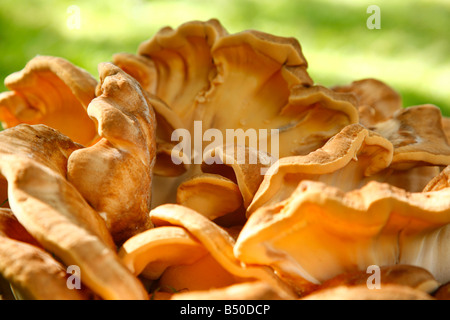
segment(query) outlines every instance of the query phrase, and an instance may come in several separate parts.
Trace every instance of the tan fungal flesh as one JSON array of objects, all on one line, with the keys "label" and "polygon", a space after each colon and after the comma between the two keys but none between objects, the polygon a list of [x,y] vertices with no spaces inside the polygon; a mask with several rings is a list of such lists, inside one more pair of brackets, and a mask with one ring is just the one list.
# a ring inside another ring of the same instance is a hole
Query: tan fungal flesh
[{"label": "tan fungal flesh", "polygon": [[150,214],[154,225],[164,225],[168,224],[182,226],[186,229],[202,243],[221,266],[230,273],[241,278],[257,279],[265,281],[287,298],[293,298],[294,294],[291,289],[281,282],[269,268],[248,266],[243,264],[234,257],[233,250],[235,240],[223,229],[200,214],[190,209],[177,205],[167,204],[153,209]]},{"label": "tan fungal flesh", "polygon": [[0,133],[0,151],[2,155],[0,162],[0,173],[8,182],[8,200],[12,211],[19,222],[45,249],[54,254],[66,264],[79,266],[83,275],[83,282],[91,289],[105,299],[143,299],[147,297],[142,286],[121,263],[115,253],[115,246],[103,220],[87,203],[73,186],[65,180],[65,164],[69,155],[79,147],[58,132],[43,125],[34,126],[20,125]]},{"label": "tan fungal flesh", "polygon": [[[138,46],[137,53],[115,53],[111,62],[99,63],[99,80],[61,57],[35,56],[22,69],[4,79],[8,92],[0,93],[0,122],[5,131],[0,132],[0,299],[123,299],[191,300],[195,299],[416,300],[449,299],[450,263],[450,120],[434,105],[403,106],[399,92],[380,80],[368,78],[329,88],[314,82],[307,72],[308,64],[298,40],[253,30],[230,34],[217,19],[187,22],[176,28],[164,27]],[[69,290],[71,265],[79,268],[82,290]],[[378,273],[381,289],[370,290],[370,282]]]},{"label": "tan fungal flesh", "polygon": [[75,66],[66,60],[58,57],[38,56],[29,61],[23,70],[9,75],[5,80],[5,84],[11,91],[0,94],[0,120],[5,128],[12,127],[20,123],[37,124],[45,124],[58,130],[75,141],[84,145],[88,144],[96,137],[95,125],[87,115],[86,109],[91,100],[95,97],[95,89],[97,82],[89,73]]},{"label": "tan fungal flesh", "polygon": [[98,123],[98,132],[101,140],[92,146],[78,150],[70,156],[68,166],[68,180],[74,185],[93,207],[104,216],[107,225],[116,243],[120,243],[135,234],[152,227],[148,214],[151,204],[152,169],[154,165],[156,151],[155,138],[155,122],[153,108],[137,82],[118,68],[105,62],[99,66],[101,81],[97,90],[97,97],[89,104],[88,113]]}]

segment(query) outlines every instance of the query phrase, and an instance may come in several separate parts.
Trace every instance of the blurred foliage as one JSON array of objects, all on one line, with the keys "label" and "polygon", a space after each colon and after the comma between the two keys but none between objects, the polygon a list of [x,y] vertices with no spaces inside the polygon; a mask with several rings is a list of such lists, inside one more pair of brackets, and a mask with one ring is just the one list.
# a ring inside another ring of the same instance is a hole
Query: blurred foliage
[{"label": "blurred foliage", "polygon": [[[349,83],[354,80],[372,77],[386,82],[402,95],[405,106],[429,103],[439,106],[445,115],[450,115],[450,43],[448,35],[450,28],[450,0],[422,0],[382,0],[377,2],[362,0],[327,1],[259,0],[221,0],[215,1],[197,0],[187,1],[171,0],[159,1],[129,0],[101,1],[75,0],[0,0],[0,91],[6,90],[2,82],[8,74],[23,68],[27,61],[37,55],[49,55],[60,56],[85,69],[97,77],[97,66],[99,62],[110,61],[113,54],[119,52],[136,52],[138,45],[149,38],[162,27],[171,26],[175,28],[185,21],[218,18],[231,34],[247,29],[255,29],[281,36],[295,37],[299,40],[309,64],[309,72],[316,83],[329,86]],[[371,14],[365,11],[370,4],[377,4],[381,10],[381,29],[368,30],[365,22]],[[71,29],[67,23],[72,13],[68,9],[75,4],[80,10],[80,29]]]}]

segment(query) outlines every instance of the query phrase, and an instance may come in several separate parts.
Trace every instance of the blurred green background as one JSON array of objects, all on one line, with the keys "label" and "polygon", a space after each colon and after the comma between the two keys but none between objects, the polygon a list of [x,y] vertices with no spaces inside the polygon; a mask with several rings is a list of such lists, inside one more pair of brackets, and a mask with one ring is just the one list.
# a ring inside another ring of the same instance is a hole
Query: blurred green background
[{"label": "blurred green background", "polygon": [[[141,0],[90,1],[86,0],[0,0],[0,91],[6,91],[2,81],[9,74],[23,68],[27,61],[37,55],[51,55],[60,56],[85,69],[97,77],[97,63],[110,60],[113,54],[119,52],[135,53],[139,44],[148,39],[163,26],[176,27],[185,21],[217,18],[231,34],[247,29],[255,29],[281,36],[296,37],[300,42],[309,64],[309,72],[316,83],[328,86],[349,83],[354,80],[371,77],[385,81],[402,95],[405,106],[429,103],[439,106],[444,115],[450,115],[450,39],[450,0],[391,0],[377,1],[355,0],[335,1],[331,0],[309,1],[275,0],[201,0],[185,1],[169,0],[163,1]],[[368,30],[366,22],[371,14],[366,12],[368,5],[378,5],[381,10],[381,29]],[[74,28],[74,14],[79,9],[79,28]]]}]

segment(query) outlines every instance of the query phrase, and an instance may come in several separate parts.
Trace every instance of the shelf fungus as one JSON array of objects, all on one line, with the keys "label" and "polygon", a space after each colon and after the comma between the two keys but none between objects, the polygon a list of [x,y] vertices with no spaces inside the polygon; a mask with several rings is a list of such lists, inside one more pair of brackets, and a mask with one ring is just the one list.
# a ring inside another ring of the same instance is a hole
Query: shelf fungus
[{"label": "shelf fungus", "polygon": [[384,182],[411,192],[421,192],[431,179],[439,174],[441,170],[450,164],[450,147],[446,138],[444,128],[442,124],[443,118],[439,108],[433,105],[420,105],[400,109],[394,113],[390,119],[376,124],[370,128],[392,142],[394,149],[392,162],[387,169],[380,172],[376,178],[377,181]]},{"label": "shelf fungus", "polygon": [[[145,83],[155,81],[155,88],[148,91],[165,102],[181,120],[182,128],[189,130],[192,134],[195,121],[202,121],[202,133],[209,128],[215,128],[225,133],[225,129],[278,129],[280,133],[280,157],[293,154],[306,153],[325,141],[346,124],[358,122],[358,115],[353,94],[338,93],[321,86],[314,86],[307,72],[307,62],[296,39],[280,37],[253,30],[246,31],[235,34],[229,34],[216,19],[204,22],[194,21],[183,24],[176,29],[163,28],[149,40],[142,43],[135,58],[128,54],[118,54],[113,57],[113,62],[136,77],[146,87]],[[147,58],[146,67],[142,66]],[[298,139],[291,139],[295,135]]]},{"label": "shelf fungus", "polygon": [[432,164],[440,166],[445,166],[450,164],[450,149],[442,123],[443,118],[440,109],[433,105],[428,104],[404,108],[395,112],[393,116],[385,121],[374,125],[371,129],[388,139],[394,145],[394,152],[391,167],[398,169],[408,169],[418,164]]},{"label": "shelf fungus", "polygon": [[[420,161],[414,154],[414,150],[428,148],[428,157],[422,157],[424,162],[433,161],[441,165],[447,162],[446,157],[438,154],[434,158],[432,146],[400,144],[389,135],[383,136],[358,124],[346,127],[327,142],[325,146],[305,156],[288,157],[280,159],[276,168],[277,172],[271,175],[269,170],[247,211],[249,218],[238,238],[234,250],[236,257],[249,264],[271,265],[282,278],[296,286],[300,292],[310,291],[312,287],[341,273],[357,270],[364,270],[370,265],[392,265],[397,263],[410,264],[427,268],[439,282],[443,282],[450,277],[448,256],[449,242],[447,229],[450,222],[450,203],[448,199],[449,188],[439,188],[439,191],[411,192],[383,182],[382,172],[392,165],[396,155],[409,152],[413,154],[407,168]],[[406,157],[398,156],[396,164],[401,165],[410,160]],[[424,247],[434,248],[425,252],[420,249]],[[445,154],[446,148],[442,145],[441,151]],[[403,112],[419,110],[412,108]],[[444,173],[440,179],[447,179]]]},{"label": "shelf fungus", "polygon": [[14,297],[26,300],[87,300],[90,296],[88,290],[70,290],[67,285],[68,276],[63,265],[54,259],[51,254],[42,249],[39,244],[20,224],[9,209],[0,209],[0,275],[9,282],[13,290]]},{"label": "shelf fungus", "polygon": [[248,209],[248,214],[269,201],[273,203],[283,200],[295,189],[300,181],[305,180],[323,181],[328,185],[337,187],[344,191],[349,191],[362,187],[370,181],[384,182],[410,192],[421,192],[430,180],[440,173],[441,169],[450,164],[450,147],[447,143],[441,124],[442,117],[439,109],[431,105],[423,105],[410,107],[399,110],[389,119],[374,126],[369,129],[361,124],[353,124],[345,127],[322,147],[304,156],[284,157],[269,169],[254,198]]},{"label": "shelf fungus", "polygon": [[275,160],[268,154],[249,147],[229,145],[224,145],[212,149],[207,152],[200,167],[200,173],[181,183],[177,190],[177,203],[197,211],[222,226],[243,225],[245,221],[245,210],[251,202],[267,170]]},{"label": "shelf fungus", "polygon": [[412,288],[404,285],[390,284],[384,286],[382,290],[369,290],[366,284],[361,285],[348,287],[349,286],[342,286],[334,287],[313,293],[300,300],[384,300],[382,301],[391,300],[436,300],[430,294],[426,293],[421,290]]},{"label": "shelf fungus", "polygon": [[[309,290],[311,284],[319,284],[341,273],[356,270],[364,270],[371,265],[411,264],[427,268],[439,282],[444,282],[449,279],[448,256],[449,245],[448,228],[450,217],[449,189],[443,189],[438,192],[410,193],[383,183],[373,181],[358,189],[346,192],[318,181],[303,180],[287,199],[271,205],[261,207],[253,212],[240,234],[234,250],[236,257],[249,264],[271,265],[284,278],[298,287],[300,291]],[[426,252],[422,250],[423,246],[434,249]]]},{"label": "shelf fungus", "polygon": [[21,123],[34,124],[44,124],[56,129],[69,137],[76,142],[87,145],[96,137],[95,125],[86,113],[86,109],[91,100],[95,97],[95,90],[97,83],[94,77],[82,69],[59,57],[43,56],[37,56],[28,62],[23,70],[9,75],[5,80],[6,87],[12,91],[0,93],[0,120],[4,128],[12,127]]},{"label": "shelf fungus", "polygon": [[[207,21],[190,21],[175,28],[164,27],[139,45],[136,53],[115,53],[111,61],[98,64],[99,80],[63,58],[38,55],[4,81],[9,91],[0,93],[0,123],[5,130],[0,132],[0,296],[11,299],[224,300],[317,299],[364,300],[448,300],[450,277],[450,119],[442,116],[439,107],[428,104],[404,107],[399,93],[382,81],[370,78],[331,88],[315,83],[308,73],[308,63],[297,40],[252,30],[231,34],[215,18]],[[70,267],[78,267],[82,290],[69,290]],[[370,290],[369,278],[381,286],[381,290]],[[368,273],[375,267],[379,274]]]},{"label": "shelf fungus", "polygon": [[251,215],[258,208],[280,202],[289,197],[303,180],[309,180],[320,181],[329,186],[334,186],[346,191],[354,190],[366,184],[372,176],[389,166],[392,160],[393,152],[393,147],[391,142],[380,135],[359,124],[352,124],[344,128],[327,142],[324,146],[304,156],[285,157],[278,160],[274,165],[270,167],[252,201],[247,210],[247,215]]},{"label": "shelf fungus", "polygon": [[360,123],[368,127],[375,125],[377,123],[385,121],[391,118],[395,112],[402,108],[402,100],[400,94],[385,83],[379,80],[369,78],[355,81],[348,85],[332,87],[335,92],[348,93],[354,94],[358,102],[358,109],[360,117]]},{"label": "shelf fungus", "polygon": [[[218,21],[213,19],[205,22],[193,21],[183,24],[175,29],[167,27],[162,29],[150,39],[139,46],[137,55],[121,54],[113,56],[113,62],[136,77],[146,89],[149,82],[157,82],[147,91],[165,103],[170,111],[163,115],[155,108],[159,122],[177,124],[177,126],[168,126],[172,131],[183,130],[189,135],[191,144],[182,148],[187,164],[194,164],[189,172],[178,170],[179,178],[174,178],[175,170],[155,170],[156,175],[170,175],[170,179],[155,178],[158,183],[167,185],[163,190],[155,190],[154,207],[167,202],[175,203],[176,188],[199,171],[193,167],[202,163],[203,153],[213,144],[235,144],[262,150],[276,158],[307,153],[321,146],[331,137],[348,124],[357,123],[359,118],[356,99],[352,93],[340,93],[319,85],[314,85],[307,72],[307,63],[298,41],[294,38],[280,37],[253,30],[229,34]],[[165,133],[163,138],[161,130],[157,136],[158,144],[165,144],[164,152],[157,153],[168,163],[171,159],[168,155],[169,146],[177,147],[179,143],[186,143],[185,134],[182,142],[180,137]]]},{"label": "shelf fungus", "polygon": [[383,181],[407,190],[417,192],[421,191],[427,183],[441,171],[443,166],[448,165],[450,152],[446,130],[446,117],[442,116],[439,108],[433,105],[424,105],[402,108],[402,101],[400,95],[385,83],[375,79],[363,79],[346,86],[332,88],[338,92],[353,93],[359,102],[360,123],[381,135],[393,143],[394,149],[393,158],[390,167],[379,173],[378,178]]},{"label": "shelf fungus", "polygon": [[286,299],[264,281],[255,281],[251,282],[246,282],[234,284],[226,287],[207,290],[197,290],[189,292],[181,292],[171,296],[171,300],[241,300],[281,300]]},{"label": "shelf fungus", "polygon": [[184,182],[178,187],[177,194],[177,203],[184,206],[195,210],[211,220],[215,219],[237,210],[242,207],[242,196],[238,186],[234,181],[217,174],[201,174],[190,179]]},{"label": "shelf fungus", "polygon": [[[304,300],[390,300],[431,300],[436,299],[436,292],[440,286],[439,282],[434,278],[430,272],[423,268],[409,265],[399,265],[401,264],[380,267],[374,266],[368,271],[359,271],[344,273],[326,281],[320,285],[311,292],[301,297]],[[377,273],[375,277],[372,273],[372,271]]]},{"label": "shelf fungus", "polygon": [[265,266],[247,266],[236,259],[233,254],[233,247],[235,240],[232,232],[228,232],[194,210],[175,204],[165,204],[154,209],[150,212],[152,220],[156,227],[139,234],[127,240],[119,251],[122,260],[136,275],[140,273],[145,277],[158,281],[158,287],[165,288],[173,288],[177,293],[184,290],[193,291],[204,291],[221,288],[244,282],[262,281],[271,287],[273,291],[285,299],[292,299],[296,297],[291,288],[278,279],[271,269]]},{"label": "shelf fungus", "polygon": [[116,243],[120,244],[132,235],[152,227],[148,214],[151,204],[152,169],[154,165],[156,148],[155,141],[155,116],[152,106],[136,80],[111,63],[103,63],[99,65],[100,82],[96,92],[97,97],[91,101],[87,110],[90,117],[97,123],[100,140],[92,146],[75,151],[69,156],[67,177],[94,209],[102,215]]},{"label": "shelf fungus", "polygon": [[312,291],[315,293],[319,291],[341,286],[345,286],[349,287],[362,285],[366,285],[368,289],[373,289],[382,290],[385,285],[398,285],[407,286],[424,292],[432,295],[440,286],[440,284],[427,269],[410,265],[396,264],[398,265],[380,266],[370,266],[367,270],[342,273],[324,282]]},{"label": "shelf fungus", "polygon": [[68,156],[82,147],[57,131],[44,125],[31,125],[21,124],[0,132],[0,180],[7,185],[7,195],[10,208],[18,221],[35,240],[47,251],[54,255],[67,266],[76,265],[81,269],[82,282],[100,297],[106,299],[144,299],[148,297],[142,285],[121,263],[115,251],[116,247],[104,221],[97,212],[92,209],[73,185],[66,180]]}]

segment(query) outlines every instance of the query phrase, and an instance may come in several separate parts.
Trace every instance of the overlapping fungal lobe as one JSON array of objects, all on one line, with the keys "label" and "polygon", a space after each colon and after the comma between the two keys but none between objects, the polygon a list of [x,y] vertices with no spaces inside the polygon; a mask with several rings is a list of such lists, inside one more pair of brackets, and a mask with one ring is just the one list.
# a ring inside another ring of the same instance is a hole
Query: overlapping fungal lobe
[{"label": "overlapping fungal lobe", "polygon": [[397,301],[402,300],[436,300],[432,296],[420,290],[412,288],[408,286],[392,284],[385,285],[382,290],[370,290],[365,283],[364,285],[352,286],[353,287],[342,286],[334,287],[313,293],[300,300],[384,300],[382,301],[393,300]]},{"label": "overlapping fungal lobe", "polygon": [[[108,231],[104,227],[104,223],[98,216],[85,202],[74,187],[65,180],[67,172],[67,160],[71,153],[83,147],[73,142],[67,137],[55,130],[43,125],[19,125],[1,132],[2,144],[0,148],[2,155],[2,174],[8,183],[8,201],[15,215],[19,215],[13,207],[18,204],[20,209],[25,209],[25,202],[30,201],[29,196],[51,204],[61,208],[57,210],[68,214],[69,219],[85,224],[86,228],[93,232],[109,246],[113,247]],[[70,207],[69,212],[65,209],[66,205]],[[29,210],[34,210],[31,205]],[[24,198],[18,196],[24,194]],[[45,218],[42,223],[46,223]]]},{"label": "overlapping fungal lobe", "polygon": [[359,124],[353,124],[345,127],[322,147],[304,156],[296,156],[281,158],[268,170],[260,186],[247,210],[247,215],[251,215],[254,211],[263,206],[280,202],[289,197],[301,181],[306,180],[320,181],[330,186],[337,187],[342,190],[349,191],[361,187],[370,180],[373,175],[389,166],[392,160],[393,146],[388,140]]},{"label": "overlapping fungal lobe", "polygon": [[119,252],[122,260],[136,275],[142,271],[142,275],[158,281],[158,287],[163,288],[172,288],[178,291],[186,288],[190,291],[203,291],[218,288],[222,288],[245,282],[262,281],[269,285],[280,297],[291,299],[296,297],[289,286],[280,281],[270,268],[263,266],[253,267],[241,263],[233,256],[233,246],[235,241],[233,230],[227,231],[197,212],[184,206],[172,204],[166,204],[151,210],[152,221],[157,227],[134,236],[125,242]]},{"label": "overlapping fungal lobe", "polygon": [[[380,266],[372,266],[369,270],[349,272],[338,275],[317,286],[314,290],[302,296],[302,300],[374,300],[433,300],[435,293],[440,285],[428,270],[422,268],[409,265],[402,265]],[[371,273],[376,271],[376,275]]]},{"label": "overlapping fungal lobe", "polygon": [[144,272],[145,276],[153,280],[160,278],[164,271],[169,267],[173,265],[177,265],[190,264],[207,254],[206,249],[192,236],[183,227],[167,226],[147,230],[128,239],[120,248],[119,254],[123,262],[134,274],[138,275]]},{"label": "overlapping fungal lobe", "polygon": [[91,100],[95,97],[95,89],[97,82],[89,73],[62,58],[47,56],[37,56],[28,62],[24,69],[8,76],[5,80],[6,87],[12,91],[0,93],[0,120],[4,128],[12,127],[21,123],[34,124],[44,124],[56,129],[69,137],[76,142],[87,145],[96,137],[95,125],[86,113],[86,109]]},{"label": "overlapping fungal lobe", "polygon": [[346,86],[333,87],[334,91],[354,94],[358,101],[361,124],[378,133],[393,143],[394,151],[392,162],[388,169],[381,172],[378,178],[393,185],[415,192],[421,191],[428,181],[437,175],[442,167],[449,164],[448,154],[449,156],[448,136],[446,132],[447,124],[447,118],[442,116],[439,108],[430,104],[402,108],[402,100],[399,94],[385,83],[375,79],[365,79],[352,82]]},{"label": "overlapping fungal lobe", "polygon": [[242,225],[245,223],[245,210],[249,205],[261,182],[266,171],[276,160],[268,154],[261,152],[256,149],[251,148],[240,145],[236,146],[232,145],[224,145],[212,149],[205,153],[201,167],[201,173],[183,182],[178,186],[177,193],[177,203],[192,209],[202,214],[212,220],[223,217],[215,222],[223,226]]},{"label": "overlapping fungal lobe", "polygon": [[155,167],[155,174],[159,176],[170,177],[178,176],[184,173],[188,168],[184,165],[173,165],[171,158],[171,152],[176,143],[172,142],[171,137],[174,130],[180,128],[191,129],[193,121],[193,110],[196,98],[209,88],[210,78],[216,73],[210,53],[211,47],[216,40],[227,32],[217,20],[213,19],[205,22],[197,21],[186,22],[176,29],[168,27],[162,29],[150,39],[142,43],[139,47],[137,55],[122,53],[114,55],[113,62],[136,79],[147,92],[151,94],[151,99],[157,100],[154,105],[158,125],[157,130],[157,161]]},{"label": "overlapping fungal lobe", "polygon": [[143,56],[136,55],[128,53],[118,53],[113,55],[112,60],[113,63],[120,68],[125,72],[130,75],[138,81],[144,90],[151,94],[156,94],[157,76],[157,71],[155,65],[153,61]]},{"label": "overlapping fungal lobe", "polygon": [[[202,142],[201,149],[203,155],[208,146],[204,134],[209,134],[208,129],[216,129],[223,139],[222,143],[262,149],[275,158],[308,153],[322,145],[346,125],[358,122],[357,102],[352,94],[335,92],[322,86],[314,86],[307,72],[307,62],[302,53],[300,45],[296,39],[279,37],[252,30],[234,34],[226,34],[216,21],[201,22],[195,21],[181,26],[177,30],[163,29],[151,39],[140,46],[138,55],[147,57],[153,61],[158,71],[158,82],[156,94],[181,121],[181,127],[165,125],[177,117],[163,115],[157,110],[158,122],[173,130],[180,128],[188,130],[192,139],[200,134]],[[165,179],[155,178],[165,187],[155,191],[155,206],[168,202],[175,203],[176,188],[201,170],[158,170],[157,174],[169,175],[186,174],[180,178]],[[158,131],[158,164],[164,158],[166,163],[170,163],[169,151],[174,145],[170,134],[166,129],[164,138]],[[201,124],[200,132],[193,130],[194,120]],[[247,206],[249,197],[246,193],[244,201]],[[208,56],[202,60],[197,57]]]},{"label": "overlapping fungal lobe", "polygon": [[175,130],[183,127],[181,120],[167,104],[157,97],[153,95],[149,95],[149,100],[154,109],[157,126],[156,127],[156,160],[153,168],[153,172],[156,176],[167,177],[177,177],[182,175],[189,170],[191,161],[190,157],[181,150],[180,152],[172,152],[178,143],[177,141],[172,141],[172,135]]},{"label": "overlapping fungal lobe", "polygon": [[212,220],[237,210],[241,207],[243,202],[241,193],[237,184],[233,181],[220,175],[214,174],[202,174],[193,177],[185,182],[181,183],[177,190],[177,203],[197,211],[198,212]]},{"label": "overlapping fungal lobe", "polygon": [[212,288],[219,288],[241,282],[241,279],[228,271],[212,256],[208,249],[184,228],[176,226],[161,226],[144,232],[133,237],[126,241],[119,252],[123,262],[137,275],[156,282],[155,288],[159,288],[161,292],[172,293],[186,291],[208,290]]},{"label": "overlapping fungal lobe", "polygon": [[311,85],[312,81],[306,71],[307,63],[301,51],[299,43],[295,39],[277,37],[264,33],[251,30],[222,37],[213,45],[211,54],[217,71],[216,75],[211,81],[211,87],[198,101],[196,108],[196,119],[202,120],[204,128],[216,128],[220,130],[239,128],[275,128],[280,125],[272,120],[277,117],[283,106],[287,104],[291,88],[295,85]]},{"label": "overlapping fungal lobe", "polygon": [[[156,91],[158,83],[158,72],[154,60],[144,55],[138,55],[126,53],[118,53],[113,56],[112,62],[128,74],[138,81],[144,91],[148,92],[148,98],[154,110],[157,124],[156,133],[156,161],[153,170],[155,175],[166,177],[172,177],[181,175],[188,170],[190,159],[184,159],[181,155],[180,160],[181,164],[176,164],[171,159],[177,155],[171,153],[177,142],[171,142],[171,137],[174,130],[185,127],[182,120],[168,104],[156,95]],[[183,92],[178,93],[183,95]]]},{"label": "overlapping fungal lobe", "polygon": [[360,116],[359,122],[368,127],[387,120],[392,117],[395,112],[401,109],[402,105],[402,99],[398,92],[380,80],[370,78],[355,81],[348,85],[338,86],[332,88],[333,91],[337,92],[354,94],[358,102],[358,109]]},{"label": "overlapping fungal lobe", "polygon": [[263,179],[264,175],[272,164],[278,160],[267,153],[254,148],[241,145],[235,145],[234,144],[217,147],[205,154],[201,167],[202,172],[207,173],[220,175],[233,181],[237,184],[242,195],[244,208],[247,208],[251,202]]},{"label": "overlapping fungal lobe", "polygon": [[149,58],[155,65],[157,72],[157,82],[155,94],[172,108],[189,130],[193,119],[195,102],[202,93],[209,89],[211,77],[215,75],[216,71],[211,54],[211,47],[223,36],[228,33],[225,29],[215,18],[205,22],[195,21],[184,23],[176,29],[168,27],[163,28],[150,39],[140,44],[137,55]]},{"label": "overlapping fungal lobe", "polygon": [[89,203],[105,220],[106,224],[116,243],[121,243],[131,236],[153,226],[148,215],[151,204],[152,170],[155,162],[155,117],[153,108],[139,84],[135,80],[120,69],[110,63],[103,63],[98,66],[101,81],[97,89],[97,97],[91,101],[88,107],[88,114],[98,124],[98,135],[102,138],[95,144],[72,153],[68,161],[67,178],[78,190]]},{"label": "overlapping fungal lobe", "polygon": [[442,166],[450,165],[450,150],[442,124],[442,117],[440,109],[433,105],[427,105],[412,106],[397,111],[390,119],[379,123],[373,126],[372,129],[391,141],[394,146],[394,153],[391,167],[398,169],[407,169],[419,164],[432,164]]},{"label": "overlapping fungal lobe", "polygon": [[279,132],[279,158],[283,157],[299,155],[305,155],[321,147],[332,137],[347,125],[358,123],[359,115],[357,109],[357,102],[352,94],[342,93],[336,93],[325,87],[318,85],[310,87],[298,86],[293,87],[290,93],[288,104],[284,106],[280,113],[279,118],[283,119],[284,124],[277,125],[276,128]]},{"label": "overlapping fungal lobe", "polygon": [[[438,236],[440,228],[448,228],[450,217],[449,189],[443,189],[438,192],[410,193],[383,183],[372,181],[361,188],[346,192],[318,181],[303,180],[286,200],[262,207],[253,212],[238,238],[234,251],[237,257],[246,263],[270,265],[283,277],[294,284],[301,290],[310,283],[318,284],[341,273],[356,270],[364,270],[371,265],[392,265],[398,262],[420,266],[426,268],[433,265],[440,267],[428,269],[438,281],[443,282],[448,276],[448,259],[448,235]],[[431,245],[428,237],[437,246],[436,251],[425,254],[421,251],[424,243]]]},{"label": "overlapping fungal lobe", "polygon": [[251,282],[245,282],[236,284],[221,288],[206,290],[198,290],[190,292],[183,292],[172,295],[170,300],[241,300],[281,300],[285,299],[276,292],[270,285],[263,281],[255,281]]},{"label": "overlapping fungal lobe", "polygon": [[402,100],[399,94],[385,83],[375,79],[365,79],[352,82],[346,86],[333,87],[333,91],[354,94],[358,101],[360,118],[359,122],[368,128],[378,133],[393,143],[394,151],[392,163],[387,169],[382,171],[372,179],[385,182],[412,192],[420,192],[429,181],[439,173],[443,166],[448,165],[448,147],[444,137],[446,133],[446,118],[441,115],[439,109],[432,105],[424,105],[402,108]]},{"label": "overlapping fungal lobe", "polygon": [[[217,70],[217,76],[212,79],[210,88],[199,101],[196,107],[196,119],[202,119],[204,128],[217,128],[225,134],[228,129],[242,129],[246,134],[250,128],[258,132],[257,143],[267,146],[265,151],[277,157],[307,153],[321,145],[344,126],[358,121],[357,111],[352,95],[335,93],[321,86],[310,87],[313,83],[307,72],[307,62],[296,39],[277,37],[264,33],[250,30],[222,37],[212,47],[212,54]],[[261,131],[265,132],[267,136],[260,136]],[[248,141],[243,145],[250,146]]]},{"label": "overlapping fungal lobe", "polygon": [[[254,30],[250,30],[235,34],[228,34],[216,19],[204,22],[194,21],[182,25],[176,29],[163,28],[151,39],[141,44],[138,51],[138,56],[147,58],[153,62],[157,71],[157,87],[155,95],[165,102],[181,120],[183,127],[192,133],[194,120],[202,121],[202,133],[210,128],[219,129],[225,137],[225,129],[268,129],[267,136],[258,138],[271,144],[271,128],[280,132],[280,157],[288,155],[307,153],[323,143],[344,126],[358,121],[356,102],[352,94],[338,93],[321,86],[310,87],[313,83],[307,72],[307,62],[301,50],[300,44],[293,38],[278,37]],[[293,139],[293,135],[302,138]],[[271,154],[270,145],[267,150]]]},{"label": "overlapping fungal lobe", "polygon": [[0,276],[3,276],[13,287],[16,298],[39,300],[82,300],[90,298],[87,290],[70,290],[67,285],[68,276],[63,265],[55,260],[49,253],[42,249],[38,242],[23,228],[9,209],[0,209]]},{"label": "overlapping fungal lobe", "polygon": [[122,265],[115,252],[116,247],[103,219],[88,204],[75,187],[66,180],[68,156],[82,147],[57,131],[44,125],[28,125],[22,124],[5,130],[0,133],[0,174],[7,183],[8,201],[13,214],[30,235],[47,251],[55,255],[65,266],[76,265],[81,269],[82,282],[100,297],[104,299],[146,299],[147,295],[140,282]]},{"label": "overlapping fungal lobe", "polygon": [[[238,239],[234,250],[237,257],[247,263],[270,265],[284,278],[293,283],[301,291],[311,290],[311,284],[318,284],[338,274],[356,269],[363,270],[370,265],[388,265],[400,262],[424,267],[431,271],[439,282],[448,278],[448,264],[446,251],[449,244],[447,231],[450,215],[447,188],[439,188],[439,192],[410,192],[379,181],[383,178],[383,172],[392,165],[396,149],[399,154],[415,149],[402,149],[391,136],[386,135],[391,141],[359,124],[355,124],[346,127],[319,149],[306,156],[288,157],[280,159],[274,167],[277,171],[273,174],[269,171],[247,211],[249,218]],[[424,245],[433,249],[426,255],[421,249]],[[405,161],[405,157],[398,157],[398,165]],[[431,155],[424,160],[433,160]],[[441,181],[434,184],[446,185]]]},{"label": "overlapping fungal lobe", "polygon": [[283,200],[295,189],[301,180],[310,180],[321,181],[345,191],[350,191],[361,187],[370,181],[384,182],[411,192],[421,192],[430,180],[440,173],[441,167],[449,165],[450,161],[449,155],[450,147],[447,143],[441,125],[441,116],[438,108],[430,105],[423,105],[399,110],[389,119],[369,129],[359,123],[347,126],[332,138],[322,147],[305,156],[286,157],[281,159],[269,170],[248,209],[248,214],[269,201],[273,203]]},{"label": "overlapping fungal lobe", "polygon": [[421,267],[402,264],[396,264],[398,265],[380,266],[372,266],[366,270],[349,272],[338,275],[324,282],[316,288],[315,292],[335,287],[343,286],[352,287],[352,286],[365,285],[370,289],[369,287],[381,289],[386,285],[398,285],[407,286],[411,288],[420,290],[426,293],[433,294],[440,285],[439,283],[429,271]]},{"label": "overlapping fungal lobe", "polygon": [[0,208],[0,236],[6,237],[32,245],[38,247],[42,247],[27,231],[18,221],[10,209],[4,208]]},{"label": "overlapping fungal lobe", "polygon": [[393,116],[385,121],[378,123],[370,128],[392,142],[394,149],[392,162],[388,168],[378,173],[373,179],[384,183],[385,182],[400,188],[413,192],[421,192],[430,180],[437,176],[444,167],[450,164],[450,147],[448,144],[442,124],[442,116],[440,110],[436,106],[430,105],[421,105],[419,106],[413,106],[396,111]]}]

